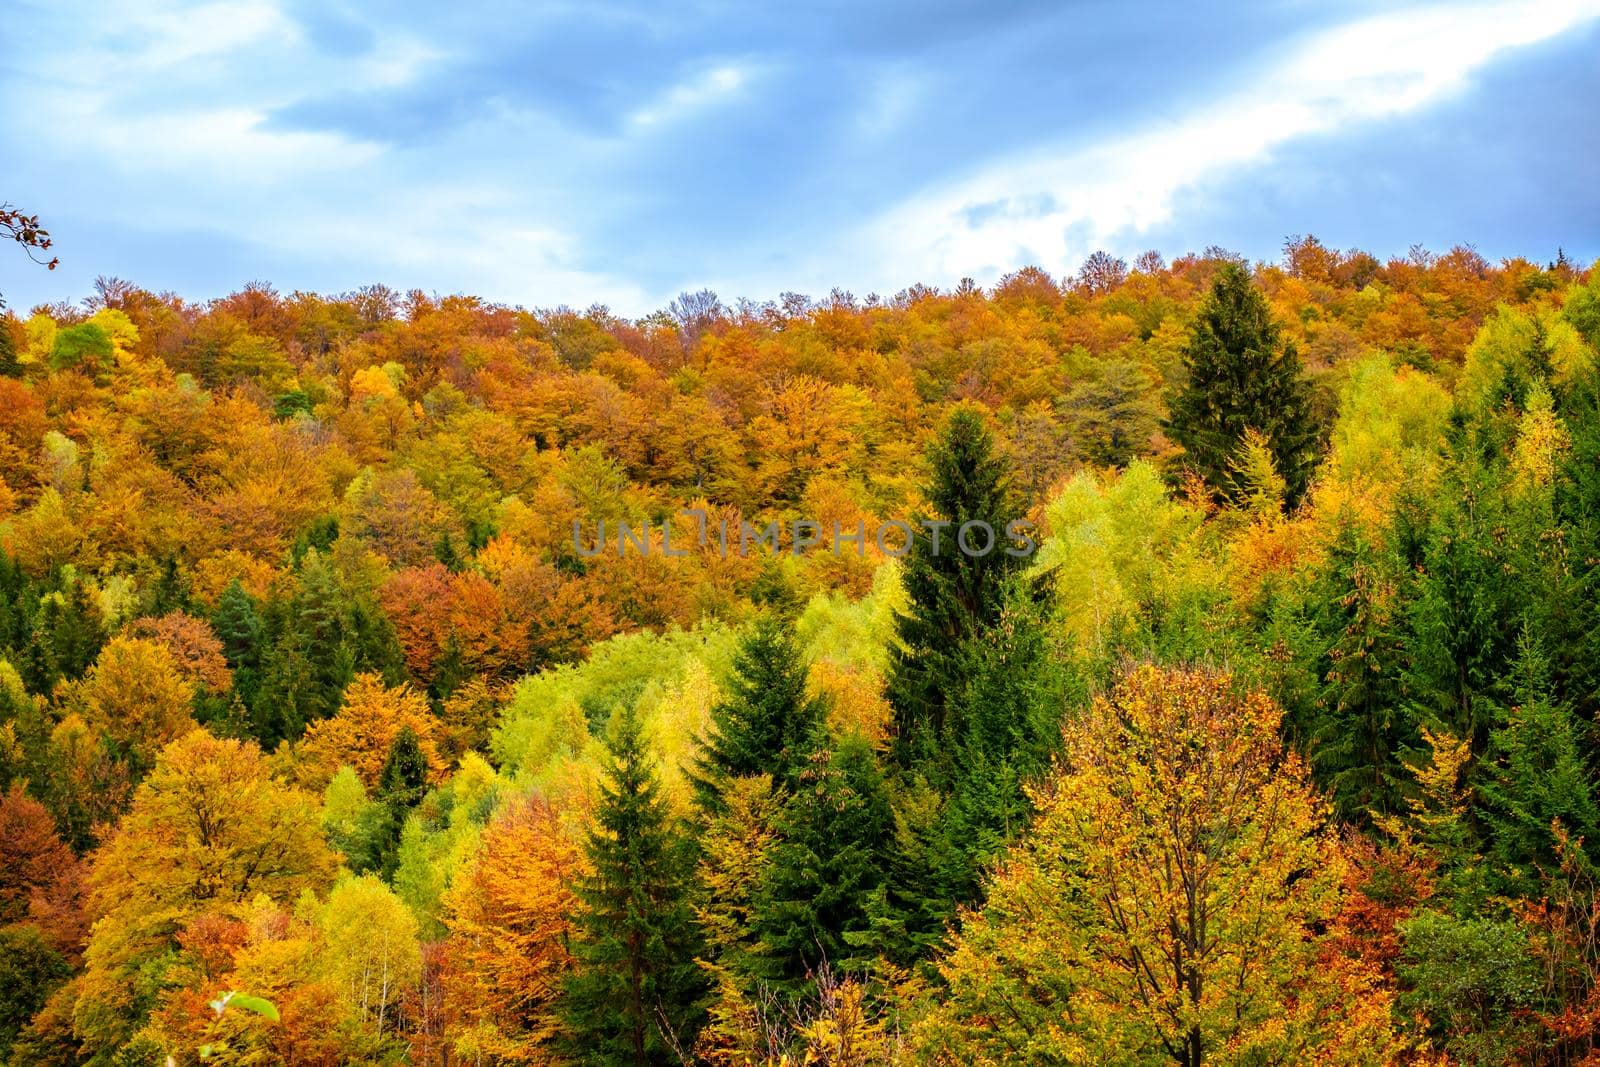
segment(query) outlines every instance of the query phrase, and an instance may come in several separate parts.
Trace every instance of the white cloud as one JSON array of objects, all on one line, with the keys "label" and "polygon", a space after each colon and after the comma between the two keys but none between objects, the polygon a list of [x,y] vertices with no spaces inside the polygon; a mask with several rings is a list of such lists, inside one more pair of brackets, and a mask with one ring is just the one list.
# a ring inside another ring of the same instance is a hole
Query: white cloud
[{"label": "white cloud", "polygon": [[1600,14],[1600,0],[1517,0],[1467,7],[1414,9],[1368,18],[1319,34],[1302,45],[1290,58],[1230,96],[1199,107],[1172,121],[1103,143],[1030,153],[987,165],[970,176],[912,197],[866,227],[860,236],[878,279],[949,279],[968,274],[986,280],[1029,261],[1062,271],[1099,246],[1115,249],[1170,218],[1176,195],[1187,187],[1265,159],[1274,148],[1292,139],[1407,112],[1439,101],[1464,86],[1475,71],[1502,52],[1552,38]]},{"label": "white cloud", "polygon": [[629,116],[629,123],[636,127],[650,127],[684,118],[719,100],[736,94],[748,81],[750,71],[733,64],[722,64],[705,71],[664,91],[653,101]]},{"label": "white cloud", "polygon": [[174,66],[243,49],[272,38],[281,41],[298,39],[297,27],[269,0],[221,0],[197,6],[165,9],[139,4],[128,5],[124,17],[108,17],[101,23],[105,29],[138,42],[140,46],[129,58],[128,67],[148,71],[164,71]]}]

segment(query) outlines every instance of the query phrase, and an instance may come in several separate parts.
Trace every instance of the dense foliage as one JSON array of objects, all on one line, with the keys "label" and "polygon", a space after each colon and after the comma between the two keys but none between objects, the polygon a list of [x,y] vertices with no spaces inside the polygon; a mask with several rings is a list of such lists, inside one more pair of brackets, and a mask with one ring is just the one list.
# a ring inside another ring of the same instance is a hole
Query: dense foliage
[{"label": "dense foliage", "polygon": [[[254,286],[203,306],[106,278],[86,302],[0,317],[0,1060],[14,1064],[529,1063],[1579,1063],[1600,1061],[1600,670],[1600,270],[1417,251],[1387,263],[1301,239],[1254,267],[1222,252],[1126,265],[1102,254],[1072,280],[1025,268],[993,287],[727,306],[700,292],[640,320],[371,288],[333,298]],[[977,521],[997,533],[989,551],[953,551]]]}]

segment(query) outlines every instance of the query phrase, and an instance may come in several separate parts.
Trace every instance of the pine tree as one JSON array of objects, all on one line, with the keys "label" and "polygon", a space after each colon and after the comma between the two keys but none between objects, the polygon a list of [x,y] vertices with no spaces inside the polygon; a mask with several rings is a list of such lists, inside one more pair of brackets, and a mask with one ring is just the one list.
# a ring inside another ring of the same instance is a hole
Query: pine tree
[{"label": "pine tree", "polygon": [[337,707],[337,693],[330,694],[317,676],[314,665],[305,653],[299,635],[291,630],[281,635],[263,657],[260,683],[250,708],[250,733],[270,752],[282,741],[297,739],[311,722],[327,717]]},{"label": "pine tree", "polygon": [[402,726],[392,742],[379,778],[378,795],[383,802],[395,808],[411,808],[421,801],[427,785],[428,764],[417,736],[410,726]]},{"label": "pine tree", "polygon": [[1209,294],[1199,309],[1183,357],[1188,379],[1172,400],[1166,430],[1185,451],[1185,462],[1198,473],[1219,497],[1231,499],[1236,491],[1229,468],[1251,428],[1267,439],[1277,473],[1286,481],[1289,505],[1296,504],[1309,482],[1315,460],[1317,432],[1310,396],[1295,347],[1281,340],[1279,327],[1272,319],[1270,305],[1241,265],[1223,264]]},{"label": "pine tree", "polygon": [[771,775],[776,789],[792,789],[807,760],[827,713],[823,702],[807,693],[807,669],[789,625],[769,614],[758,619],[736,649],[728,694],[711,708],[711,726],[697,761],[694,783],[697,805],[709,816],[723,813],[722,793],[730,779],[763,774]]},{"label": "pine tree", "polygon": [[1317,627],[1327,644],[1319,665],[1322,681],[1315,718],[1307,730],[1311,765],[1345,819],[1364,820],[1369,812],[1394,813],[1401,809],[1400,784],[1406,779],[1404,756],[1421,745],[1413,714],[1403,700],[1400,684],[1405,655],[1398,624],[1404,606],[1400,600],[1401,583],[1391,560],[1363,534],[1358,522],[1343,522],[1329,549],[1327,564],[1311,586],[1309,598]]},{"label": "pine tree", "polygon": [[236,578],[224,590],[211,617],[212,626],[223,646],[223,653],[232,671],[255,666],[258,661],[258,645],[261,635],[261,622],[252,600]]},{"label": "pine tree", "polygon": [[836,974],[859,970],[869,962],[869,954],[861,947],[872,929],[868,903],[885,883],[885,856],[894,824],[888,794],[875,754],[866,741],[853,736],[841,741],[833,751],[816,750],[796,792],[786,801],[777,821],[777,837],[753,904],[754,924],[759,940],[753,963],[762,977],[781,989],[799,992],[825,962]]},{"label": "pine tree", "polygon": [[1406,645],[1410,655],[1404,678],[1417,717],[1468,741],[1474,754],[1484,753],[1490,731],[1503,719],[1507,693],[1504,685],[1516,656],[1515,643],[1528,606],[1529,593],[1519,563],[1521,548],[1507,541],[1508,520],[1504,488],[1492,472],[1483,468],[1469,450],[1457,442],[1455,466],[1444,483],[1443,503],[1425,542],[1424,560],[1415,600],[1410,604]]},{"label": "pine tree", "polygon": [[1525,627],[1519,639],[1514,707],[1506,723],[1491,735],[1488,755],[1492,763],[1492,778],[1480,786],[1494,854],[1530,881],[1522,888],[1532,890],[1537,880],[1536,864],[1552,872],[1560,867],[1552,823],[1558,821],[1565,833],[1593,848],[1600,839],[1600,810],[1579,745],[1580,729],[1568,710],[1550,698],[1549,663],[1539,644]]},{"label": "pine tree", "polygon": [[308,548],[301,562],[298,587],[289,599],[271,601],[266,605],[260,687],[251,709],[253,727],[264,746],[272,747],[282,740],[296,740],[309,724],[328,717],[338,709],[342,693],[358,673],[375,673],[394,683],[403,679],[403,657],[392,625],[375,605],[343,588],[332,566],[318,549]]},{"label": "pine tree", "polygon": [[0,314],[0,376],[15,378],[22,378],[22,367],[18,359],[9,315]]},{"label": "pine tree", "polygon": [[[935,515],[914,534],[906,562],[903,581],[910,603],[908,611],[896,619],[897,642],[892,651],[886,695],[894,711],[894,758],[904,768],[933,757],[948,737],[961,735],[962,726],[949,720],[953,704],[966,685],[966,645],[1000,617],[1005,579],[1023,562],[1008,537],[1008,528],[1021,514],[1012,491],[1007,463],[995,450],[992,438],[977,411],[963,407],[954,412],[928,455],[932,477],[925,493]],[[990,543],[981,528],[973,527],[964,539],[973,552],[963,550],[961,530],[967,523],[986,523],[994,536]],[[975,555],[988,542],[989,551]]]},{"label": "pine tree", "polygon": [[1060,742],[1062,718],[1074,677],[1053,656],[1047,641],[1046,605],[1039,596],[1035,581],[1014,577],[1000,621],[969,646],[966,665],[967,685],[957,702],[963,732],[949,742],[946,762],[923,765],[936,774],[930,781],[904,784],[896,797],[896,834],[886,908],[899,935],[883,947],[898,958],[916,958],[936,945],[959,906],[977,902],[982,871],[1031,821],[1033,810],[1025,786],[1047,771]]},{"label": "pine tree", "polygon": [[566,984],[563,1011],[576,1057],[586,1063],[647,1065],[677,1062],[673,1048],[690,1048],[704,1014],[705,979],[695,960],[699,950],[698,933],[689,904],[689,854],[669,822],[670,815],[645,748],[637,712],[626,705],[615,722],[608,745],[612,763],[601,786],[599,806],[586,846],[591,872],[575,888],[581,906],[573,921],[580,935],[572,947],[576,965]]},{"label": "pine tree", "polygon": [[376,865],[386,878],[392,878],[398,859],[397,852],[403,827],[412,810],[420,803],[427,789],[428,762],[417,735],[410,726],[402,726],[391,744],[379,778],[376,799],[382,810],[373,839],[377,857]]},{"label": "pine tree", "polygon": [[[1556,485],[1555,508],[1562,527],[1562,534],[1571,551],[1571,586],[1575,609],[1569,623],[1571,633],[1551,647],[1553,668],[1578,717],[1592,721],[1600,712],[1600,373],[1592,372],[1569,389],[1562,411],[1572,442]],[[1600,766],[1600,737],[1591,731],[1588,758]]]},{"label": "pine tree", "polygon": [[18,560],[0,549],[0,653],[15,663],[24,658],[16,654],[28,646],[32,628],[30,607],[37,604],[37,593]]},{"label": "pine tree", "polygon": [[30,689],[38,693],[50,693],[60,678],[73,679],[82,675],[94,661],[106,639],[99,605],[83,584],[58,571],[51,580],[58,590],[40,595],[27,657],[19,666]]}]

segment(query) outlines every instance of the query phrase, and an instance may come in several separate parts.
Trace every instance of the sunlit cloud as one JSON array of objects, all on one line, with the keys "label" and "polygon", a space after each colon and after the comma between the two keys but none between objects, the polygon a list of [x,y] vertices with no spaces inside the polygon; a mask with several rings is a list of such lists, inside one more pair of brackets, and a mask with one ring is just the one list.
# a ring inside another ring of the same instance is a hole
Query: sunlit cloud
[{"label": "sunlit cloud", "polygon": [[1233,170],[1266,162],[1274,148],[1290,141],[1408,112],[1439,101],[1466,84],[1472,73],[1503,52],[1552,38],[1600,15],[1598,0],[1523,0],[1510,3],[1403,11],[1365,19],[1323,33],[1299,46],[1289,57],[1232,94],[1134,134],[1089,145],[1041,151],[989,163],[970,176],[914,196],[864,228],[860,241],[878,251],[877,272],[883,279],[976,277],[983,280],[1027,262],[1064,270],[1098,247],[1134,251],[1140,234],[1170,219],[1177,193]]}]

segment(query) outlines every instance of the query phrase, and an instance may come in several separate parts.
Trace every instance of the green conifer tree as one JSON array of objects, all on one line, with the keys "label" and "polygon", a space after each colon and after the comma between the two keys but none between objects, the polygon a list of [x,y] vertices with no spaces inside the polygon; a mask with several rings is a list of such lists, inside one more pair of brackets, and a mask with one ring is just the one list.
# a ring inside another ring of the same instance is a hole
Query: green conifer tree
[{"label": "green conifer tree", "polygon": [[40,595],[26,658],[18,666],[29,688],[36,693],[49,694],[58,680],[79,678],[94,661],[107,638],[99,605],[84,585],[65,570],[57,570],[49,584],[56,588]]},{"label": "green conifer tree", "polygon": [[[1556,483],[1555,509],[1562,528],[1561,539],[1570,548],[1570,594],[1573,610],[1564,627],[1568,632],[1551,645],[1552,668],[1574,713],[1588,722],[1600,715],[1600,372],[1591,372],[1568,389],[1561,412],[1572,441]],[[1585,749],[1592,764],[1600,768],[1600,732],[1590,730]]]},{"label": "green conifer tree", "polygon": [[262,623],[252,599],[236,578],[223,591],[210,618],[212,628],[222,645],[223,654],[232,673],[234,692],[247,710],[253,706],[260,682]]},{"label": "green conifer tree", "polygon": [[1308,597],[1315,626],[1326,643],[1319,665],[1321,684],[1315,711],[1304,740],[1320,783],[1331,792],[1339,814],[1347,820],[1364,821],[1370,813],[1389,814],[1403,810],[1402,787],[1407,777],[1405,756],[1422,746],[1414,716],[1404,700],[1400,685],[1405,656],[1400,627],[1406,605],[1402,600],[1404,586],[1395,561],[1366,537],[1356,522],[1342,523],[1329,549],[1327,562],[1311,584]]},{"label": "green conifer tree", "polygon": [[22,378],[22,366],[17,356],[15,340],[9,315],[0,315],[0,376],[15,378]]},{"label": "green conifer tree", "polygon": [[[903,578],[910,605],[898,619],[886,693],[894,712],[894,759],[904,769],[934,757],[949,738],[960,736],[964,726],[951,720],[951,711],[966,687],[967,644],[998,620],[1003,602],[1005,580],[1025,559],[1008,535],[1008,527],[1022,516],[1011,487],[1008,466],[977,411],[963,406],[953,413],[929,453],[931,481],[925,493],[934,514],[913,536]],[[962,538],[966,523],[985,523],[993,535],[992,542],[976,525]]]},{"label": "green conifer tree", "polygon": [[1184,461],[1203,478],[1220,498],[1230,498],[1236,490],[1230,467],[1245,440],[1246,430],[1254,429],[1266,439],[1278,474],[1286,481],[1288,505],[1294,505],[1303,493],[1312,474],[1318,433],[1309,392],[1294,345],[1283,342],[1268,303],[1243,266],[1229,262],[1222,266],[1207,298],[1199,307],[1184,354],[1185,383],[1171,400],[1166,432],[1185,449]]},{"label": "green conifer tree", "polygon": [[694,786],[698,806],[709,816],[723,813],[722,792],[731,778],[770,774],[777,789],[792,789],[805,765],[827,713],[823,701],[807,693],[807,668],[790,626],[774,615],[759,617],[737,647],[727,694],[711,708],[711,725],[696,763]]},{"label": "green conifer tree", "polygon": [[360,672],[378,673],[391,685],[404,679],[403,659],[392,624],[368,597],[346,590],[328,559],[315,548],[309,548],[301,560],[297,586],[290,597],[269,601],[264,609],[264,633],[260,687],[251,709],[253,728],[264,746],[270,748],[281,741],[297,739],[308,724],[334,714],[350,681]]},{"label": "green conifer tree", "polygon": [[375,866],[385,878],[393,878],[398,861],[398,850],[402,831],[411,812],[422,800],[427,790],[427,762],[415,732],[405,725],[395,736],[381,771],[376,796],[378,812],[374,813],[368,837],[375,853]]},{"label": "green conifer tree", "polygon": [[795,792],[788,798],[777,820],[778,839],[758,887],[752,910],[758,943],[753,962],[761,977],[780,989],[798,993],[825,962],[836,974],[862,970],[873,956],[865,947],[873,929],[868,903],[886,882],[885,859],[893,825],[889,795],[875,755],[866,741],[853,736],[840,741],[831,752],[824,748],[815,750]]},{"label": "green conifer tree", "polygon": [[1446,477],[1439,508],[1425,542],[1416,595],[1408,609],[1406,645],[1409,654],[1404,680],[1416,719],[1469,740],[1475,755],[1484,754],[1490,731],[1502,721],[1508,690],[1506,684],[1516,657],[1516,637],[1524,621],[1530,593],[1519,565],[1521,548],[1508,540],[1505,490],[1498,477],[1458,442],[1454,468]]},{"label": "green conifer tree", "polygon": [[581,908],[573,919],[580,935],[573,945],[574,967],[565,986],[563,1013],[577,1059],[583,1063],[648,1065],[680,1062],[674,1050],[690,1048],[704,1014],[705,978],[696,961],[700,939],[689,903],[690,855],[670,823],[669,813],[644,744],[637,712],[626,705],[615,720],[608,745],[612,763],[601,786],[600,800],[586,848],[592,872],[575,887]]},{"label": "green conifer tree", "polygon": [[1024,787],[1045,772],[1058,748],[1064,709],[1073,702],[1076,675],[1055,657],[1048,644],[1047,606],[1032,579],[1016,576],[1009,583],[1005,607],[997,624],[969,644],[964,669],[968,681],[956,704],[963,730],[946,745],[942,760],[925,762],[930,778],[903,785],[896,799],[896,832],[885,906],[900,937],[891,937],[881,946],[899,959],[917,958],[938,943],[959,906],[977,902],[983,869],[1032,821],[1032,805]]},{"label": "green conifer tree", "polygon": [[410,726],[403,726],[394,738],[380,773],[378,792],[379,799],[393,808],[411,809],[420,802],[426,790],[428,766],[417,736]]},{"label": "green conifer tree", "polygon": [[1551,700],[1548,659],[1526,627],[1518,641],[1519,655],[1515,671],[1515,704],[1505,723],[1491,735],[1488,756],[1491,768],[1479,789],[1494,856],[1527,880],[1519,888],[1530,892],[1537,886],[1539,865],[1551,872],[1560,868],[1552,824],[1557,821],[1572,839],[1582,839],[1592,854],[1600,835],[1600,810],[1578,740],[1581,730],[1567,709]]}]

